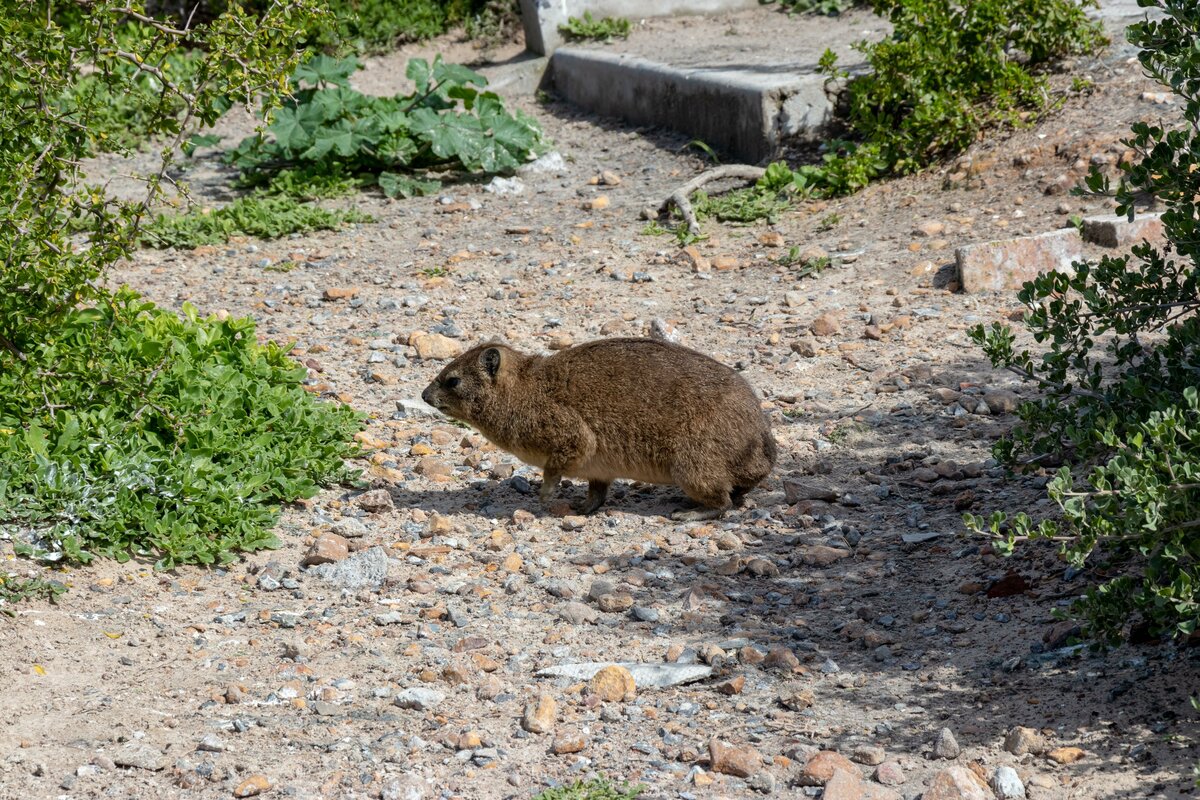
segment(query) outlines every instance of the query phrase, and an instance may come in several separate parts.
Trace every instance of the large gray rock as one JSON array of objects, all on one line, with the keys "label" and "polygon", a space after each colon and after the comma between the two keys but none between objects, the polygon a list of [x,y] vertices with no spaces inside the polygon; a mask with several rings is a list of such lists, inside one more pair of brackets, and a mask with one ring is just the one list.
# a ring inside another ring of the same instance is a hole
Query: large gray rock
[{"label": "large gray rock", "polygon": [[315,575],[341,588],[350,590],[381,586],[387,576],[389,560],[385,550],[381,547],[373,547],[355,554],[341,561],[317,565],[309,568],[308,573]]},{"label": "large gray rock", "polygon": [[1072,273],[1072,263],[1083,259],[1082,240],[1076,228],[1065,228],[1037,235],[988,242],[961,247],[956,250],[956,263],[961,286],[964,292],[1007,291],[1020,289],[1022,284],[1043,273],[1054,271]]},{"label": "large gray rock", "polygon": [[632,662],[588,662],[584,663],[559,665],[539,670],[536,674],[540,677],[565,677],[575,680],[588,680],[603,668],[616,664],[628,670],[633,676],[636,686],[639,690],[647,688],[661,688],[694,682],[709,677],[712,673],[712,667],[700,664],[651,664]]}]

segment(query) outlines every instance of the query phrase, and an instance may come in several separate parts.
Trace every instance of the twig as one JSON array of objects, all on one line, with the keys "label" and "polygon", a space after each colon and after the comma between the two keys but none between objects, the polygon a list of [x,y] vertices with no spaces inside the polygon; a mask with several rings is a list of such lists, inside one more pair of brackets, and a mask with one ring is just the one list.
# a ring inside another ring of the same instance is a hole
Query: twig
[{"label": "twig", "polygon": [[689,232],[694,236],[700,236],[701,230],[693,208],[690,202],[690,195],[709,183],[721,179],[733,178],[756,181],[766,173],[764,168],[747,165],[723,165],[700,174],[677,189],[663,201],[659,208],[659,214],[666,212],[673,203],[687,224]]}]

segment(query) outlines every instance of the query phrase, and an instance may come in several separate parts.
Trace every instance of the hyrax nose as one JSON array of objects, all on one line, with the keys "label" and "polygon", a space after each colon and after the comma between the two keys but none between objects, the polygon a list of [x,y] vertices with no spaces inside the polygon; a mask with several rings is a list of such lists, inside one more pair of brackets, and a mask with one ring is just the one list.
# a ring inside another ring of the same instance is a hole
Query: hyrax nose
[{"label": "hyrax nose", "polygon": [[421,396],[424,402],[429,405],[433,405],[432,398],[432,386],[428,386],[423,392]]}]

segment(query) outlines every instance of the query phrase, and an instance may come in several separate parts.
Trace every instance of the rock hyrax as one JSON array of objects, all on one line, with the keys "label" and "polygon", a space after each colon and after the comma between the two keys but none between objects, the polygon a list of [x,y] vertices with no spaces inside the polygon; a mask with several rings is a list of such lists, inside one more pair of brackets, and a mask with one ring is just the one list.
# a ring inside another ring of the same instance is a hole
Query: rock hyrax
[{"label": "rock hyrax", "polygon": [[611,482],[618,478],[678,486],[702,508],[673,513],[675,520],[715,519],[769,474],[776,460],[776,444],[754,391],[740,375],[713,359],[686,348],[652,339],[616,338],[584,343],[549,356],[527,355],[498,342],[481,343],[451,362],[423,392],[423,400],[448,415],[470,424],[494,444],[545,471],[540,498],[548,503],[563,476],[589,480],[589,492],[579,511],[588,514],[602,506]]}]

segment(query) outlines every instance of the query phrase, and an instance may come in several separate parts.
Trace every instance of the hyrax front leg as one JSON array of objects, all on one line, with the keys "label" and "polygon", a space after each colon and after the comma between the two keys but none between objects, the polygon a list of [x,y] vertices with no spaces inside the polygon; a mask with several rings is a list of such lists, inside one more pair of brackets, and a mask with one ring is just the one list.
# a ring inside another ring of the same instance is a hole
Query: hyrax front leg
[{"label": "hyrax front leg", "polygon": [[582,515],[589,515],[596,511],[605,501],[610,486],[609,482],[597,480],[590,480],[588,493],[586,499],[580,504],[576,506],[576,511]]},{"label": "hyrax front leg", "polygon": [[543,475],[543,482],[539,492],[539,499],[543,505],[549,505],[562,478],[562,473],[561,469],[552,471],[549,465],[544,468]]}]

